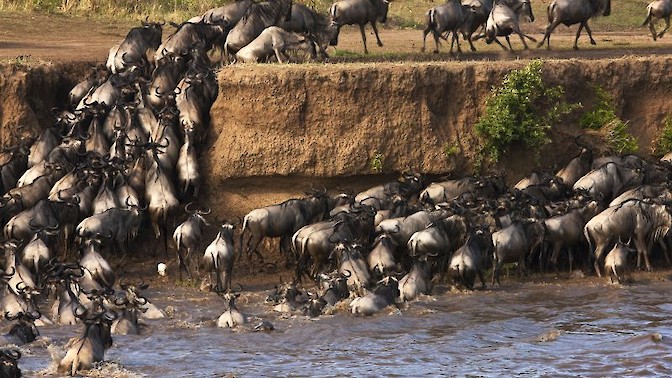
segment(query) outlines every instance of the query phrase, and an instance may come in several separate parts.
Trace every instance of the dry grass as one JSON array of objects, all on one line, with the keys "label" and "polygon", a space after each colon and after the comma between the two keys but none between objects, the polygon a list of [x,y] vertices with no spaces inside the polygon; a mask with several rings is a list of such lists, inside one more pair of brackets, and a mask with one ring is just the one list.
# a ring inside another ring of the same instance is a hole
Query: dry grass
[{"label": "dry grass", "polygon": [[[25,0],[0,0],[0,11],[25,12],[36,12],[95,17],[101,17],[107,19],[142,19],[146,16],[155,19],[179,22],[204,12],[205,10],[225,4],[230,1],[213,0]],[[612,16],[595,19],[592,23],[596,31],[614,31],[633,30],[639,27],[645,18],[648,0],[612,0]],[[401,29],[408,28],[418,29],[422,27],[426,11],[442,3],[439,1],[425,0],[394,0],[390,6],[387,28]],[[551,0],[532,0],[535,17],[534,29],[543,29],[547,23],[546,10]],[[325,14],[333,0],[297,0]]]}]

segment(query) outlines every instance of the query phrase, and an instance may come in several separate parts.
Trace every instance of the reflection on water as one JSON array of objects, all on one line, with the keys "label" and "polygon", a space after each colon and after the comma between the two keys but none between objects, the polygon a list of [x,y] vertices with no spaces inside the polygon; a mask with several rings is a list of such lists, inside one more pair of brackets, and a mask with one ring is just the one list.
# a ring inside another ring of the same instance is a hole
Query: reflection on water
[{"label": "reflection on water", "polygon": [[[155,291],[148,294],[159,307],[173,306],[171,319],[151,321],[141,336],[114,336],[114,346],[105,353],[109,362],[95,376],[206,377],[233,375],[240,376],[346,376],[358,375],[413,376],[428,374],[491,376],[511,375],[586,376],[633,376],[670,375],[672,364],[669,354],[672,343],[671,317],[672,305],[668,299],[672,286],[671,281],[653,281],[625,287],[575,282],[556,284],[514,284],[486,291],[462,294],[442,293],[412,303],[400,313],[394,308],[371,318],[357,318],[343,311],[314,320],[301,316],[281,316],[270,313],[270,306],[263,305],[263,293],[249,294],[238,303],[240,308],[251,317],[253,323],[238,331],[214,328],[214,321],[221,312],[222,303],[215,295],[191,294],[183,289],[169,295]],[[20,366],[26,376],[53,374],[51,351],[61,353],[63,344],[81,331],[81,326],[41,328],[42,337],[49,339],[55,347],[46,348],[44,342],[24,348]],[[262,319],[269,320],[277,327],[274,332],[251,332],[251,327]]]}]

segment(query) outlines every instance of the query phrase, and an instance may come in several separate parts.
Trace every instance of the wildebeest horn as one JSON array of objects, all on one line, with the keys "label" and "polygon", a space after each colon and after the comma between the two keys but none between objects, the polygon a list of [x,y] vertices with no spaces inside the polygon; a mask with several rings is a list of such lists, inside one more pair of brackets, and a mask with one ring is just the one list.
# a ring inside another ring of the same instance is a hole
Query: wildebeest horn
[{"label": "wildebeest horn", "polygon": [[[346,269],[341,274],[346,278],[350,278],[352,276],[352,272],[350,270]],[[346,275],[344,272],[345,272],[349,273]]]},{"label": "wildebeest horn", "polygon": [[10,315],[9,311],[5,311],[4,315],[5,319],[9,321],[13,321],[18,319],[22,313],[21,312],[17,312],[15,316]]},{"label": "wildebeest horn", "polygon": [[194,202],[190,202],[185,205],[185,212],[189,214],[194,214],[196,210],[191,210],[189,206],[194,204]]},{"label": "wildebeest horn", "polygon": [[207,215],[211,213],[211,209],[208,207],[206,207],[205,210],[197,210],[196,212],[201,215]]},{"label": "wildebeest horn", "polygon": [[21,353],[19,350],[15,349],[0,349],[0,354],[12,360],[16,361],[20,359],[21,357]]}]

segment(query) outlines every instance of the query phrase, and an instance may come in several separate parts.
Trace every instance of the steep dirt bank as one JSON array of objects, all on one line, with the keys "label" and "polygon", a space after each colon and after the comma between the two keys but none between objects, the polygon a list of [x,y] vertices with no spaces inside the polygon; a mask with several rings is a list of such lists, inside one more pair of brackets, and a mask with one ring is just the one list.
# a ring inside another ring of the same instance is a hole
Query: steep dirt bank
[{"label": "steep dirt bank", "polygon": [[[219,72],[220,95],[212,109],[212,131],[202,160],[206,181],[206,192],[211,202],[230,202],[228,196],[247,198],[247,205],[226,206],[222,215],[237,215],[267,201],[249,201],[249,196],[259,190],[268,193],[279,192],[280,198],[295,190],[295,182],[303,189],[306,183],[331,186],[355,186],[373,172],[371,164],[377,155],[382,160],[382,171],[387,174],[407,170],[438,174],[454,171],[465,174],[469,169],[477,141],[472,129],[491,90],[509,70],[525,65],[526,61],[482,62],[404,63],[268,66],[256,65],[226,67]],[[640,140],[640,152],[648,154],[651,140],[659,134],[664,119],[672,106],[667,99],[672,89],[669,73],[672,64],[668,58],[651,56],[592,61],[572,60],[553,60],[544,63],[543,72],[547,83],[563,85],[569,101],[590,105],[593,97],[592,85],[600,85],[615,96],[619,115],[628,120],[630,129]],[[63,105],[67,90],[92,69],[88,63],[62,63],[28,68],[17,65],[4,65],[0,71],[0,143],[6,146],[51,124],[50,108]],[[575,125],[578,112],[553,130],[553,141],[542,155],[541,167],[565,163],[575,152],[569,141],[580,131]],[[514,179],[532,169],[525,152],[517,150],[501,164]],[[446,147],[459,146],[459,154],[446,154]],[[522,160],[526,163],[519,166],[515,163]]]},{"label": "steep dirt bank", "polygon": [[[310,185],[359,190],[393,178],[397,172],[411,170],[440,175],[451,171],[461,174],[469,172],[477,141],[472,129],[492,86],[498,85],[507,71],[524,66],[526,61],[488,62],[399,63],[268,66],[250,65],[223,68],[219,73],[220,95],[212,110],[212,130],[202,159],[202,170],[205,176],[204,201],[213,208],[213,220],[219,220],[243,215],[251,209],[301,195]],[[649,154],[652,140],[659,134],[672,105],[668,99],[672,88],[670,74],[672,64],[668,58],[652,56],[601,60],[555,60],[545,62],[543,70],[547,83],[564,85],[568,100],[589,105],[593,96],[592,85],[599,84],[615,96],[619,115],[629,121],[629,130],[639,138],[641,154]],[[92,69],[88,63],[61,63],[30,68],[14,65],[0,67],[0,143],[5,147],[51,124],[50,107],[63,106],[66,92]],[[552,130],[553,143],[545,149],[539,166],[546,167],[565,164],[577,151],[572,139],[580,131],[576,125],[577,113]],[[494,169],[504,169],[513,182],[535,167],[525,150],[517,149]],[[382,174],[373,174],[371,163],[377,155],[382,160]],[[446,147],[459,146],[459,154],[446,154]]]}]

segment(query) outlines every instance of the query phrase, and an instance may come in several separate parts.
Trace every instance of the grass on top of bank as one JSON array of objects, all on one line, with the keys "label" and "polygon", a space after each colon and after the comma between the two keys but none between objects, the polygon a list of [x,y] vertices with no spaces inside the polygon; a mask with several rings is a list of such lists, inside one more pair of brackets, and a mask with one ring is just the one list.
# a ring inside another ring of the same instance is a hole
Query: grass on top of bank
[{"label": "grass on top of bank", "polygon": [[[40,12],[91,17],[99,17],[107,19],[143,19],[148,16],[152,19],[181,22],[212,8],[224,5],[231,1],[221,0],[57,0],[0,0],[0,11],[25,12]],[[630,31],[639,28],[646,16],[646,7],[650,0],[612,0],[612,11],[610,16],[597,18],[591,22],[595,31]],[[385,27],[397,29],[403,28],[422,29],[427,10],[440,5],[442,1],[422,0],[395,0],[390,3],[388,21]],[[544,29],[547,22],[546,9],[552,0],[531,0],[536,19],[530,29],[540,31]],[[302,3],[326,15],[332,0],[300,0],[296,2]],[[529,28],[523,25],[523,29]]]}]

